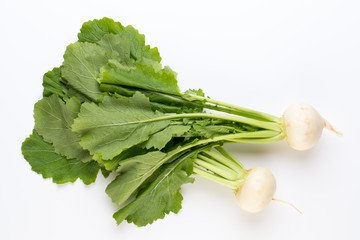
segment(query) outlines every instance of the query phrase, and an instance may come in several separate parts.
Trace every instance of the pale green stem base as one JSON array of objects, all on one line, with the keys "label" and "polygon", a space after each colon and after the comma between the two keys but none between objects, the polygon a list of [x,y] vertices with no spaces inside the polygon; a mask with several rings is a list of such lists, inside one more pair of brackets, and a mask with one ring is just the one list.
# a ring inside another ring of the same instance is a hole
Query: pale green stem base
[{"label": "pale green stem base", "polygon": [[200,152],[194,160],[194,173],[200,176],[216,182],[228,187],[234,190],[238,189],[244,181],[247,174],[247,170],[243,167],[241,163],[237,161],[234,157],[223,148],[221,147],[216,147],[218,153],[213,150],[208,150]]}]

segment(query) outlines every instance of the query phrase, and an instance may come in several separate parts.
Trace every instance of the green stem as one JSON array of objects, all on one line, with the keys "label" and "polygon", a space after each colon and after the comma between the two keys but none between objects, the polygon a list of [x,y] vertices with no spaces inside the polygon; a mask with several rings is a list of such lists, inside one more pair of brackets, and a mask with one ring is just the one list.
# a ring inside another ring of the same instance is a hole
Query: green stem
[{"label": "green stem", "polygon": [[218,162],[215,160],[208,157],[203,154],[206,150],[204,150],[204,151],[198,154],[197,157],[197,158],[215,166],[226,171],[230,171],[234,174],[236,174],[236,172],[232,170],[228,167],[219,162]]},{"label": "green stem", "polygon": [[246,170],[244,169],[233,161],[234,160],[225,157],[220,154],[218,154],[212,151],[203,151],[202,153],[207,155],[211,157],[226,166],[233,170],[239,174],[242,175],[246,174]]},{"label": "green stem", "polygon": [[[229,110],[229,111],[234,110],[236,110],[237,114],[237,115],[241,115],[241,116],[263,121],[264,120],[279,123],[281,122],[279,118],[275,116],[257,111],[245,108],[219,101],[211,99],[206,97],[202,97],[197,95],[182,94],[182,95],[185,99],[192,98],[196,100],[202,101],[214,104],[217,108],[217,106],[222,106],[230,109]],[[207,105],[204,107],[210,108],[214,108]],[[219,110],[224,112],[227,110],[225,109],[221,110]],[[236,114],[235,112],[231,112],[231,113]]]},{"label": "green stem", "polygon": [[194,173],[206,178],[222,184],[227,186],[235,190],[239,188],[245,179],[247,174],[247,171],[233,156],[220,146],[212,146],[219,150],[219,154],[210,150],[204,149],[197,154],[197,158],[192,162],[195,164],[194,169]]},{"label": "green stem", "polygon": [[230,159],[235,163],[245,172],[247,172],[246,168],[235,158],[227,151],[222,147],[220,146],[214,148],[225,157],[225,158]]},{"label": "green stem", "polygon": [[231,180],[235,180],[239,177],[238,176],[235,172],[228,168],[229,169],[224,169],[224,168],[212,163],[205,161],[202,160],[198,158],[197,158],[193,160],[194,163],[216,174],[226,179]]},{"label": "green stem", "polygon": [[237,122],[247,124],[258,127],[266,129],[275,131],[280,132],[282,131],[282,126],[278,123],[270,122],[266,122],[257,120],[234,116],[226,115],[215,114],[203,113],[191,113],[187,114],[179,114],[167,115],[150,119],[136,121],[134,122],[128,122],[118,123],[99,125],[97,127],[121,126],[136,124],[146,123],[150,122],[166,120],[174,119],[191,118],[202,118],[219,119],[229,121]]},{"label": "green stem", "polygon": [[[232,134],[223,135],[207,139],[199,140],[194,143],[184,146],[176,151],[169,155],[172,155],[191,148],[197,146],[204,144],[213,143],[217,142],[228,141],[228,144],[232,142],[233,141],[239,141],[243,138],[244,138],[242,143],[246,143],[248,141],[253,143],[257,140],[263,141],[266,139],[262,139],[263,137],[267,135],[269,131],[258,131],[257,134],[252,134],[252,132],[248,132]],[[272,140],[271,142],[275,142],[276,141]],[[262,136],[261,133],[265,133]],[[276,139],[274,138],[269,138],[271,139]],[[254,139],[251,138],[256,138]]]},{"label": "green stem", "polygon": [[221,184],[234,190],[238,188],[238,184],[236,182],[227,180],[216,175],[210,173],[195,166],[194,165],[193,173],[205,178],[216,182]]},{"label": "green stem", "polygon": [[280,133],[275,131],[262,130],[258,130],[260,131],[250,132],[245,132],[233,134],[227,135],[229,136],[228,139],[262,139],[275,137],[282,134],[278,134]]},{"label": "green stem", "polygon": [[[274,143],[282,140],[286,137],[283,136],[285,135],[279,134],[275,136],[274,137],[250,139],[251,138],[227,138],[228,143],[225,144],[243,143],[258,144],[263,144]],[[239,134],[241,134],[240,132]]]}]

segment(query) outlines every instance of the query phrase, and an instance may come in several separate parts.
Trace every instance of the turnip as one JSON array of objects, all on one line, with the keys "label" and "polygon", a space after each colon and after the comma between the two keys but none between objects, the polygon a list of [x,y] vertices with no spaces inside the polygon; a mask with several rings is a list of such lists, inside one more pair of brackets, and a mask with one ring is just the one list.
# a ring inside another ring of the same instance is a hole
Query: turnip
[{"label": "turnip", "polygon": [[237,189],[236,194],[236,198],[239,205],[244,211],[255,213],[263,210],[269,203],[273,198],[276,188],[276,183],[274,175],[267,169],[263,167],[256,167],[249,170],[247,174],[243,184]]},{"label": "turnip", "polygon": [[194,167],[193,172],[199,176],[221,184],[233,190],[237,202],[239,206],[244,212],[255,213],[262,211],[272,200],[290,205],[292,207],[302,214],[300,210],[296,208],[293,204],[283,200],[275,199],[274,196],[276,189],[276,181],[274,176],[271,171],[263,167],[256,167],[246,170],[241,163],[222,147],[215,147],[217,152],[213,149],[209,151],[202,151],[193,159]]},{"label": "turnip", "polygon": [[267,169],[263,167],[257,167],[247,170],[243,167],[241,163],[239,162],[222,147],[217,147],[217,153],[213,151],[205,151],[198,154],[194,161],[194,173],[198,175],[227,186],[233,190],[240,208],[247,212],[254,213],[262,211],[270,202],[273,198],[276,188],[276,181],[274,175]]},{"label": "turnip", "polygon": [[322,133],[324,127],[338,134],[341,134],[334,130],[334,129],[329,122],[328,122],[311,106],[307,104],[303,103],[296,103],[289,106],[285,111],[283,115],[284,125],[286,136],[286,140],[289,145],[293,148],[300,151],[310,149],[316,144],[320,137]]}]

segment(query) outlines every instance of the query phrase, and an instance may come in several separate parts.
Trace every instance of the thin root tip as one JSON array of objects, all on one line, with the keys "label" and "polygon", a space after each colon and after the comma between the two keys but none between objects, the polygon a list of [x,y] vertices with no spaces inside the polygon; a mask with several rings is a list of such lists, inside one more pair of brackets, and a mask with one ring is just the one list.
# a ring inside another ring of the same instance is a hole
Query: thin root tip
[{"label": "thin root tip", "polygon": [[287,204],[292,207],[298,212],[302,215],[304,214],[297,208],[292,204],[286,201],[273,198],[271,199],[274,201],[280,202],[286,204]]},{"label": "thin root tip", "polygon": [[324,123],[324,127],[329,130],[333,132],[339,136],[343,136],[344,135],[340,132],[336,131],[333,127],[329,122],[325,120]]}]

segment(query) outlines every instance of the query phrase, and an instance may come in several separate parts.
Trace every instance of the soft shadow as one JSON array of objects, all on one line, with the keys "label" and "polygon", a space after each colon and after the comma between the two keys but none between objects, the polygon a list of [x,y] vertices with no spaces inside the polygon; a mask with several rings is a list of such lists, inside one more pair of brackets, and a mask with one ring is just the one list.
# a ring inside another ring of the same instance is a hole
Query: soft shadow
[{"label": "soft shadow", "polygon": [[306,151],[299,151],[295,150],[288,146],[285,141],[275,143],[267,144],[237,144],[224,146],[229,152],[235,156],[250,155],[258,156],[261,158],[266,155],[273,155],[278,154],[280,158],[286,158],[284,159],[290,158],[295,160],[299,160],[303,161],[307,159],[311,159],[311,156],[318,151],[316,147]]},{"label": "soft shadow", "polygon": [[285,150],[287,145],[282,142],[278,142],[280,143],[264,144],[238,144],[228,145],[224,147],[231,152],[233,154],[239,154],[243,153],[250,154],[268,154],[274,152],[280,152]]}]

